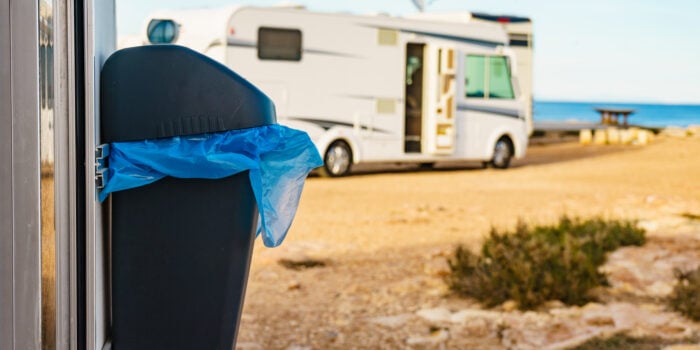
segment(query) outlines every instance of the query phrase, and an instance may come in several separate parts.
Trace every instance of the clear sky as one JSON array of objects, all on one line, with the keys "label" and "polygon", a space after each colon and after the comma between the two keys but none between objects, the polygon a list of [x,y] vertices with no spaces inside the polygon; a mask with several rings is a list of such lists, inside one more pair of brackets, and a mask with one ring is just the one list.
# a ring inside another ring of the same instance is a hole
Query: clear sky
[{"label": "clear sky", "polygon": [[[426,9],[431,13],[457,10],[526,16],[533,19],[535,51],[534,78],[534,90],[536,99],[575,101],[690,103],[700,104],[700,0],[436,0]],[[143,29],[145,17],[155,10],[212,7],[238,4],[273,5],[280,0],[237,1],[225,0],[116,0],[118,36],[138,34]],[[293,3],[305,4],[311,10],[360,13],[385,12],[394,15],[408,14],[417,11],[410,0],[360,0],[344,1],[318,0],[297,0]]]}]

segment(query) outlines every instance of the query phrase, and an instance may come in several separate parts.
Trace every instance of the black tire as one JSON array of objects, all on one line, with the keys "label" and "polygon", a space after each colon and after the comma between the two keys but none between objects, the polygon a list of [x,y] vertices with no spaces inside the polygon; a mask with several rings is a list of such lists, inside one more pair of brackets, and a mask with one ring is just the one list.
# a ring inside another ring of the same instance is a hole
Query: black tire
[{"label": "black tire", "polygon": [[344,141],[338,140],[335,141],[329,146],[324,154],[324,164],[319,170],[319,175],[326,177],[340,177],[349,174],[352,165],[353,157],[351,147]]},{"label": "black tire", "polygon": [[504,169],[508,168],[512,159],[514,152],[514,148],[512,142],[510,138],[506,136],[502,136],[494,145],[494,152],[493,157],[489,163],[491,167],[498,169]]}]

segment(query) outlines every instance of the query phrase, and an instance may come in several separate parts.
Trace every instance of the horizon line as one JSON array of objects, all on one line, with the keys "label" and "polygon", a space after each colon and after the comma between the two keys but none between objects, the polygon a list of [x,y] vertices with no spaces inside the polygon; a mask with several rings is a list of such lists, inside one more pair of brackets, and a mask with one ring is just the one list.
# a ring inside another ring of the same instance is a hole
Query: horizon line
[{"label": "horizon line", "polygon": [[648,100],[643,102],[632,100],[625,100],[623,99],[615,101],[613,100],[592,100],[594,99],[586,100],[580,99],[554,98],[540,98],[534,97],[533,100],[537,102],[546,102],[569,103],[589,103],[612,104],[624,104],[647,105],[658,105],[681,106],[700,106],[700,101],[693,102],[685,101],[674,102],[664,101],[650,101]]}]

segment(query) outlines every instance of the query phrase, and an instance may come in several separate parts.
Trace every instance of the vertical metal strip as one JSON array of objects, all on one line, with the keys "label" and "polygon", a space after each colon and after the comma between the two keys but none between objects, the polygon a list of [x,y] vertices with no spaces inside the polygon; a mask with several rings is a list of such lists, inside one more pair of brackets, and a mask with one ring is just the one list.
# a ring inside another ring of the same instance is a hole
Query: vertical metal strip
[{"label": "vertical metal strip", "polygon": [[74,152],[73,142],[74,138],[73,126],[75,87],[73,63],[73,44],[72,1],[57,1],[54,5],[54,44],[55,66],[54,79],[56,86],[54,111],[55,151],[55,188],[56,210],[56,255],[57,259],[56,270],[56,327],[56,350],[75,350],[76,346],[75,318],[76,314],[75,293],[76,284],[75,275],[75,216],[75,163],[71,156]]},{"label": "vertical metal strip", "polygon": [[13,277],[14,287],[14,349],[39,349],[41,340],[41,280],[40,213],[39,101],[38,26],[38,1],[12,1],[10,5],[11,55],[12,131],[12,167],[14,255]]},{"label": "vertical metal strip", "polygon": [[13,248],[14,244],[13,235],[13,216],[12,199],[13,195],[12,180],[12,128],[7,126],[12,125],[12,105],[11,66],[11,51],[10,0],[0,0],[0,125],[5,126],[0,128],[0,273],[0,349],[13,349],[14,329],[13,321],[14,317],[14,286],[13,279],[14,261]]},{"label": "vertical metal strip", "polygon": [[106,243],[107,237],[106,220],[103,219],[104,208],[97,200],[95,184],[94,149],[100,142],[99,105],[99,78],[102,65],[116,47],[115,0],[85,0],[85,62],[86,66],[85,85],[86,98],[85,103],[85,172],[86,254],[86,322],[87,326],[86,337],[86,349],[91,350],[102,349],[107,340],[109,325],[108,285]]}]

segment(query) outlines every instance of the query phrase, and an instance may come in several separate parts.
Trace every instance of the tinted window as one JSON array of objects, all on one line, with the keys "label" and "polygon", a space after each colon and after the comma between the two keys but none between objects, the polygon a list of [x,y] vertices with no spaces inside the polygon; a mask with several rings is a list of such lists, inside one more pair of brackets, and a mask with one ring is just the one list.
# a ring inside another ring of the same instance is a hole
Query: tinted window
[{"label": "tinted window", "polygon": [[302,53],[302,35],[300,30],[292,29],[261,27],[258,31],[258,58],[265,60],[279,60],[300,61]]},{"label": "tinted window", "polygon": [[488,83],[489,89],[489,98],[513,99],[514,95],[511,83],[511,77],[507,58],[502,56],[490,56],[489,75]]},{"label": "tinted window", "polygon": [[486,57],[484,56],[472,55],[468,55],[466,59],[466,70],[465,85],[466,97],[485,97],[485,85],[486,77],[485,73],[486,63],[485,65]]}]

